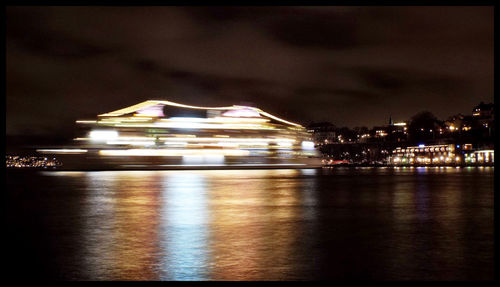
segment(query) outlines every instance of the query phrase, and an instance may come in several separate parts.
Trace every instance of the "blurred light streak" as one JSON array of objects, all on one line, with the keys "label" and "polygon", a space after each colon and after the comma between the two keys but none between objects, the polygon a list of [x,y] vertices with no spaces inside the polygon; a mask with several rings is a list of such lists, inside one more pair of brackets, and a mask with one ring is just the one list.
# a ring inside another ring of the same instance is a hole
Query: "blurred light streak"
[{"label": "blurred light streak", "polygon": [[100,150],[99,153],[100,155],[113,156],[173,156],[196,155],[219,155],[236,156],[240,156],[249,155],[249,151],[244,150],[224,149],[181,149],[177,150],[171,149],[127,149],[125,150]]}]

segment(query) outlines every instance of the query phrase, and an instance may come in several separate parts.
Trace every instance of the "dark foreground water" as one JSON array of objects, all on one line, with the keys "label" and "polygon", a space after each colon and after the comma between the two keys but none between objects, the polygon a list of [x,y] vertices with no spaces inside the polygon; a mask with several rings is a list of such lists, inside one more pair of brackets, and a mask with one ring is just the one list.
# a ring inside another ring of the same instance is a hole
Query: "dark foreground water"
[{"label": "dark foreground water", "polygon": [[6,274],[19,279],[105,280],[304,280],[329,279],[434,280],[493,280],[493,167],[478,168],[353,168],[289,170],[155,171],[45,172],[8,171],[5,209],[7,228]]}]

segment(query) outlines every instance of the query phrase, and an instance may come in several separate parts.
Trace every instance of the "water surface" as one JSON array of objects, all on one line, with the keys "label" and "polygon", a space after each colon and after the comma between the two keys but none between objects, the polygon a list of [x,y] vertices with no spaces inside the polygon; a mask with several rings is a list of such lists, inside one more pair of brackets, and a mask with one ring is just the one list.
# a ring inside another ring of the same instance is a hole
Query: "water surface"
[{"label": "water surface", "polygon": [[5,209],[8,244],[7,260],[9,275],[62,280],[304,280],[327,279],[430,280],[493,280],[493,167],[449,168],[352,168],[285,170],[126,171],[62,172],[8,171]]}]

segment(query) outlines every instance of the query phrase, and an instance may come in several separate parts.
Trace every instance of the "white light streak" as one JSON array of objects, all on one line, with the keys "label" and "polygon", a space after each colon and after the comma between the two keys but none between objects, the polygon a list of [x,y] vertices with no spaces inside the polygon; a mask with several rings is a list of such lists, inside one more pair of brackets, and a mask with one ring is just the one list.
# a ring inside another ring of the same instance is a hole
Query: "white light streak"
[{"label": "white light streak", "polygon": [[118,137],[118,132],[113,130],[94,130],[89,133],[90,139],[93,141],[103,141],[116,140]]},{"label": "white light streak", "polygon": [[236,156],[242,156],[249,155],[249,151],[237,149],[176,149],[178,150],[172,149],[128,149],[124,150],[100,150],[99,153],[100,155],[111,156],[175,156],[198,155],[213,155]]},{"label": "white light streak", "polygon": [[302,147],[302,149],[307,150],[313,150],[314,148],[314,142],[310,141],[303,141],[301,145]]}]

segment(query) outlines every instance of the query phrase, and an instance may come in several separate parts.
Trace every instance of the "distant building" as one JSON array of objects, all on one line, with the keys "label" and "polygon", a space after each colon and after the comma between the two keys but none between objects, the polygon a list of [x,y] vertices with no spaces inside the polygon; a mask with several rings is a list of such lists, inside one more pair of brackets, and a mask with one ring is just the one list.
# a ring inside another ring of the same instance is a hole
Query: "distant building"
[{"label": "distant building", "polygon": [[396,142],[402,142],[407,140],[407,132],[408,134],[407,127],[407,123],[405,122],[396,122],[391,125],[390,124],[389,130],[390,140]]},{"label": "distant building", "polygon": [[326,122],[322,122],[320,123],[315,123],[311,124],[307,127],[308,131],[308,132],[312,133],[312,138],[315,145],[321,145],[326,144],[333,143],[337,141],[336,132],[336,126],[330,123]]},{"label": "distant building", "polygon": [[494,113],[494,103],[486,104],[482,102],[480,104],[473,108],[473,114],[472,112],[473,117],[480,118],[488,118],[493,117]]},{"label": "distant building", "polygon": [[382,126],[378,126],[374,127],[371,131],[371,136],[380,140],[388,142],[402,142],[407,140],[407,122],[395,122],[392,120],[392,116],[390,116],[388,125]]},{"label": "distant building", "polygon": [[474,125],[476,128],[483,129],[487,129],[488,131],[488,136],[492,136],[492,132],[494,121],[494,104],[492,103],[488,104],[484,104],[482,101],[478,106],[474,107],[472,116],[474,121]]},{"label": "distant building", "polygon": [[459,132],[465,132],[471,130],[473,123],[473,117],[469,115],[466,115],[458,114],[448,118],[445,122],[446,131],[440,131],[440,135],[444,132],[448,132],[452,133]]},{"label": "distant building", "polygon": [[388,127],[389,126],[377,126],[373,128],[371,133],[374,138],[384,138],[389,134]]}]

